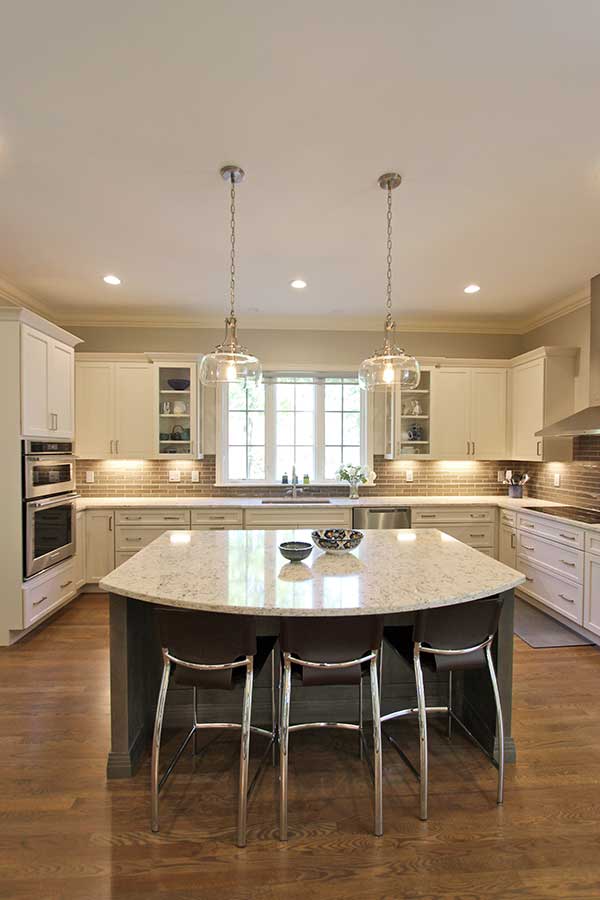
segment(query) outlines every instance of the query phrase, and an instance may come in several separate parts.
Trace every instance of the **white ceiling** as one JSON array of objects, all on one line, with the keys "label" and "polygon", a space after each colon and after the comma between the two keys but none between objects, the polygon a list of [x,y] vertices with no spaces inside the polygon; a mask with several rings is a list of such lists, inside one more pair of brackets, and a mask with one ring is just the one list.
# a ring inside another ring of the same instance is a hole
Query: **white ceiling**
[{"label": "white ceiling", "polygon": [[[228,190],[217,174],[222,163],[238,162],[248,173],[238,193],[239,315],[244,324],[294,322],[331,324],[333,317],[345,327],[380,324],[385,296],[385,197],[375,182],[379,173],[396,168],[405,181],[395,194],[395,310],[400,321],[508,326],[543,313],[549,306],[581,289],[600,268],[600,115],[598,111],[600,5],[592,0],[409,2],[229,0],[105,0],[101,2],[21,0],[4,6],[0,36],[0,274],[64,321],[221,321],[227,297]],[[124,284],[112,289],[101,281],[106,272],[117,272]],[[292,291],[288,281],[300,275],[310,283],[306,292]],[[482,285],[480,294],[465,295],[462,288],[472,280]]]}]

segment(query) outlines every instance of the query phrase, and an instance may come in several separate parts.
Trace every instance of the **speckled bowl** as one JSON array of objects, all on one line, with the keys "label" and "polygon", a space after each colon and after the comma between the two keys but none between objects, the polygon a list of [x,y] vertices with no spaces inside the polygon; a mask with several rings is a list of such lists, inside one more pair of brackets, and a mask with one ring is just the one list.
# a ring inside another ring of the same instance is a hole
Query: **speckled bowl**
[{"label": "speckled bowl", "polygon": [[300,562],[309,556],[313,549],[310,543],[301,541],[289,541],[279,544],[279,550],[282,555],[291,562]]},{"label": "speckled bowl", "polygon": [[330,554],[337,555],[341,555],[349,552],[358,547],[364,536],[361,531],[351,529],[335,528],[320,530],[313,531],[311,536],[316,546]]}]

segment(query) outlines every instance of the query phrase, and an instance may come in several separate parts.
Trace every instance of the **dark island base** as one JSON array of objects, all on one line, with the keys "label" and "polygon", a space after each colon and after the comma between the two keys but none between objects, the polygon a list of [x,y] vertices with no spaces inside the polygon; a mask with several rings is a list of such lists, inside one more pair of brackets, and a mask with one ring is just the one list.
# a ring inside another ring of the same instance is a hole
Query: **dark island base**
[{"label": "dark island base", "polygon": [[[110,594],[110,627],[111,749],[108,757],[107,774],[108,779],[132,777],[149,746],[162,668],[160,646],[155,629],[152,604]],[[455,674],[453,706],[456,714],[486,751],[496,757],[496,726],[494,700],[487,669]],[[292,722],[336,720],[356,721],[358,705],[356,689],[341,687],[295,688],[292,705]],[[514,596],[512,590],[504,594],[504,605],[497,637],[493,649],[504,716],[506,762],[515,762],[516,750],[511,734]],[[416,704],[413,672],[386,646],[384,659],[382,714]],[[241,716],[241,699],[238,692],[212,691],[199,693],[199,719],[209,721],[239,721]],[[165,725],[189,726],[192,716],[191,690],[172,688],[169,693],[165,718]],[[253,706],[253,723],[267,723],[271,714],[270,669],[268,665],[255,683]],[[425,673],[427,705],[445,705],[447,701],[447,677]],[[258,617],[258,633],[278,635],[280,619],[276,617]],[[411,613],[386,616],[390,624],[409,624],[413,617]],[[368,719],[370,707],[365,693],[365,715]],[[317,629],[319,620],[316,616],[314,622]]]}]

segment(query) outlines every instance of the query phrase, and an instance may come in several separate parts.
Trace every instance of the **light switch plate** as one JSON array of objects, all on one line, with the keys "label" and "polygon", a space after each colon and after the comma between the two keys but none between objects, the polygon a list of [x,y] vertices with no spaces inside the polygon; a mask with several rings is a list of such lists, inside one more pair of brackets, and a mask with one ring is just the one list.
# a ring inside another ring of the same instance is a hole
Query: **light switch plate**
[{"label": "light switch plate", "polygon": [[504,481],[505,474],[503,470],[497,470],[497,479],[498,483],[503,483]]},{"label": "light switch plate", "polygon": [[180,482],[181,480],[181,473],[179,470],[173,469],[174,470],[169,470],[169,479],[168,477],[169,482]]},{"label": "light switch plate", "polygon": [[406,482],[413,482],[413,470],[411,469],[407,469],[406,472]]},{"label": "light switch plate", "polygon": [[89,484],[91,484],[95,482],[95,474],[93,470],[86,470],[85,475],[85,482]]},{"label": "light switch plate", "polygon": [[554,486],[559,488],[560,484],[560,473],[556,472],[555,474],[554,472]]},{"label": "light switch plate", "polygon": [[200,476],[199,470],[195,469],[194,468],[191,472],[191,481],[195,483],[198,483],[200,479],[199,478],[199,474]]}]

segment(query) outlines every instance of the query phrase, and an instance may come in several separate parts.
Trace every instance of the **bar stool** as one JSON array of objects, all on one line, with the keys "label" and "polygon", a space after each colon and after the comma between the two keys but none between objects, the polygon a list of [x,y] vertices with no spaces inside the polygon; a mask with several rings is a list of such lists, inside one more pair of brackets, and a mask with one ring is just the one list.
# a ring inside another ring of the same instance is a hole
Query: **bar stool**
[{"label": "bar stool", "polygon": [[[283,619],[280,632],[280,643],[283,661],[279,744],[280,752],[280,841],[288,840],[288,755],[290,733],[311,728],[333,728],[358,731],[361,756],[364,740],[362,722],[362,677],[369,671],[373,720],[374,763],[372,772],[375,796],[374,832],[379,836],[383,833],[382,810],[382,774],[380,712],[377,670],[377,655],[381,645],[383,630],[383,619],[379,616],[353,616],[355,617],[310,618],[292,617]],[[359,687],[359,724],[334,722],[315,722],[289,725],[290,713],[292,680],[307,686],[336,685],[354,685]]]},{"label": "bar stool", "polygon": [[[269,751],[276,741],[277,723],[275,695],[274,658],[275,637],[257,637],[255,621],[252,616],[242,616],[158,607],[156,613],[163,658],[163,670],[155,718],[151,765],[152,831],[159,832],[159,793],[190,740],[194,738],[193,751],[195,756],[197,731],[205,729],[241,729],[237,828],[237,845],[243,847],[246,843],[247,802]],[[161,738],[166,699],[171,675],[175,684],[193,687],[193,720],[191,728],[159,779],[159,761]],[[199,688],[205,690],[230,690],[236,687],[243,687],[243,704],[242,723],[216,722],[197,722],[197,692]],[[271,659],[271,687],[272,731],[251,725],[253,677],[263,669],[270,655]],[[251,731],[269,737],[269,743],[251,784],[248,789],[248,768]]]},{"label": "bar stool", "polygon": [[[420,780],[420,818],[425,821],[428,816],[428,752],[427,713],[446,713],[448,717],[448,734],[450,738],[452,721],[456,722],[475,740],[464,724],[455,714],[452,708],[452,672],[488,668],[496,707],[498,758],[497,804],[502,804],[504,783],[504,729],[498,684],[491,654],[491,647],[498,625],[503,601],[501,596],[418,612],[413,626],[385,626],[384,638],[403,659],[414,666],[417,697],[417,708],[404,709],[381,716],[381,723],[412,714],[419,715],[420,761],[418,771],[390,735],[386,735],[405,761]],[[448,672],[448,706],[426,707],[422,665],[435,673]]]}]

